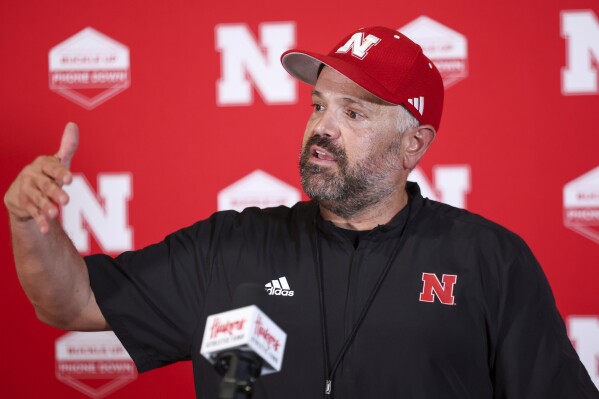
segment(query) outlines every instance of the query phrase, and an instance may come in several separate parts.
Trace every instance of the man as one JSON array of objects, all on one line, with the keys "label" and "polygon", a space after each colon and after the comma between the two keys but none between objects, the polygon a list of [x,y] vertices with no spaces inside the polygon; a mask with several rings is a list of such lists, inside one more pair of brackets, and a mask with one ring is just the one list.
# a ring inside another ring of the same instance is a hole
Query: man
[{"label": "man", "polygon": [[11,220],[15,259],[21,283],[42,321],[60,328],[76,330],[114,330],[142,372],[188,358],[193,360],[197,397],[215,397],[219,377],[198,353],[207,316],[228,309],[233,289],[246,281],[261,284],[282,280],[287,295],[269,295],[265,311],[289,334],[282,372],[259,379],[254,397],[287,398],[337,397],[342,398],[595,398],[599,395],[571,345],[542,270],[523,241],[505,229],[471,213],[422,198],[417,186],[406,179],[431,144],[439,127],[444,91],[439,73],[417,45],[395,30],[378,27],[362,29],[345,38],[327,56],[292,50],[282,56],[282,64],[295,77],[313,85],[313,109],[303,140],[300,164],[303,188],[313,201],[286,207],[221,212],[169,236],[162,242],[112,259],[102,254],[81,258],[55,220],[59,207],[69,199],[61,187],[72,179],[68,166],[77,146],[77,127],[67,124],[58,154],[38,158],[19,175],[4,198]]}]

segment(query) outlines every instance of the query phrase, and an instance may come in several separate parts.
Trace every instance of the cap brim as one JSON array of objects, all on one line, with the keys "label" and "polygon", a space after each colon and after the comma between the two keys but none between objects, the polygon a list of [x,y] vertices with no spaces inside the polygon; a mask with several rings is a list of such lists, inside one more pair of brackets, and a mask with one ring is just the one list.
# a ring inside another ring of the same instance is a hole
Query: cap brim
[{"label": "cap brim", "polygon": [[309,52],[296,50],[289,50],[282,55],[281,62],[286,71],[295,78],[311,85],[315,85],[318,77],[318,71],[321,64],[327,65],[348,78],[371,93],[385,101],[394,104],[403,104],[403,100],[396,97],[376,80],[353,65],[337,58]]},{"label": "cap brim", "polygon": [[281,58],[281,62],[286,71],[295,78],[311,85],[315,85],[318,75],[318,69],[322,63],[326,64],[326,62],[320,59],[326,57],[316,54],[309,54],[304,52],[288,51],[283,54]]}]

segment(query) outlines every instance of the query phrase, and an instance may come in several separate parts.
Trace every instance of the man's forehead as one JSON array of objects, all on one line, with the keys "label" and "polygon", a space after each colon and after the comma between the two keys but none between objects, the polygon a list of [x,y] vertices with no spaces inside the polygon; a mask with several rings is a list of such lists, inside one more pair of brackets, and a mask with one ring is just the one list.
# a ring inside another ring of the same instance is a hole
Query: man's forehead
[{"label": "man's forehead", "polygon": [[387,102],[374,95],[345,76],[332,68],[325,66],[320,73],[317,80],[313,91],[313,95],[322,96],[339,96],[351,98],[369,103],[380,105],[394,105]]}]

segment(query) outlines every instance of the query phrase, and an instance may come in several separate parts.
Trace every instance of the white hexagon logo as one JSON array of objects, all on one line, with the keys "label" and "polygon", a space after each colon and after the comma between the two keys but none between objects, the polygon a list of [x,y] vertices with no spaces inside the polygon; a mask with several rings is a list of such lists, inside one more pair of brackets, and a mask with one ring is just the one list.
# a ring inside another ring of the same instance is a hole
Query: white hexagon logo
[{"label": "white hexagon logo", "polygon": [[570,182],[565,185],[563,191],[564,221],[564,225],[574,231],[598,243],[599,243],[599,166]]},{"label": "white hexagon logo", "polygon": [[425,54],[435,64],[441,75],[446,89],[468,76],[468,59],[467,40],[465,36],[430,18],[425,16],[420,17],[409,23],[398,30],[407,36],[422,47]]},{"label": "white hexagon logo", "polygon": [[137,370],[131,358],[114,333],[109,332],[71,332],[64,335],[55,342],[55,371],[57,379],[74,388],[92,398],[97,399],[106,396],[137,378]]},{"label": "white hexagon logo", "polygon": [[93,29],[88,27],[51,49],[49,53],[49,87],[53,91],[89,110],[94,108],[129,87],[130,83],[130,71],[129,50],[126,46]]},{"label": "white hexagon logo", "polygon": [[261,208],[272,207],[281,205],[292,206],[301,199],[301,194],[299,190],[292,186],[276,178],[261,170],[255,170],[255,171],[220,191],[217,198],[218,210],[232,210],[241,211],[248,207],[257,207]]},{"label": "white hexagon logo", "polygon": [[582,363],[585,367],[595,385],[599,390],[599,340],[596,338],[599,337],[599,315],[577,315],[567,317],[568,335],[574,346]]}]

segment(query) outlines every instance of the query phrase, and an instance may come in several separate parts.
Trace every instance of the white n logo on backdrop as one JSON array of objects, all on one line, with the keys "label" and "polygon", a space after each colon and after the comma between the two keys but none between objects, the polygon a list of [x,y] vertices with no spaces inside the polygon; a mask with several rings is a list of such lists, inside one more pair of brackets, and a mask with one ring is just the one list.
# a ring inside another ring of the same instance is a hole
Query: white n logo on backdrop
[{"label": "white n logo on backdrop", "polygon": [[74,175],[72,183],[64,188],[70,197],[70,201],[62,210],[62,222],[65,230],[79,252],[86,253],[90,251],[89,234],[92,233],[103,252],[115,253],[133,249],[133,236],[132,229],[128,223],[128,208],[127,203],[132,194],[132,179],[130,174],[124,173],[98,174],[98,196],[94,193],[84,175],[80,174]]},{"label": "white n logo on backdrop", "polygon": [[253,101],[252,83],[266,104],[288,104],[297,102],[297,86],[295,80],[288,75],[281,65],[279,59],[283,52],[295,46],[295,24],[291,22],[280,22],[278,23],[262,23],[259,28],[260,38],[259,45],[255,40],[248,26],[244,24],[220,24],[215,27],[216,48],[221,54],[221,78],[217,83],[217,105],[251,105]]},{"label": "white n logo on backdrop", "polygon": [[432,171],[434,184],[430,182],[420,168],[415,168],[409,176],[409,180],[418,183],[423,196],[433,200],[440,201],[453,206],[466,209],[467,205],[466,196],[471,190],[470,167],[466,165],[438,166],[433,167]]},{"label": "white n logo on backdrop", "polygon": [[599,22],[593,11],[589,10],[581,10],[577,11],[561,11],[561,34],[566,40],[566,67],[561,70],[561,94],[568,95],[599,94],[598,81],[599,49]]}]

